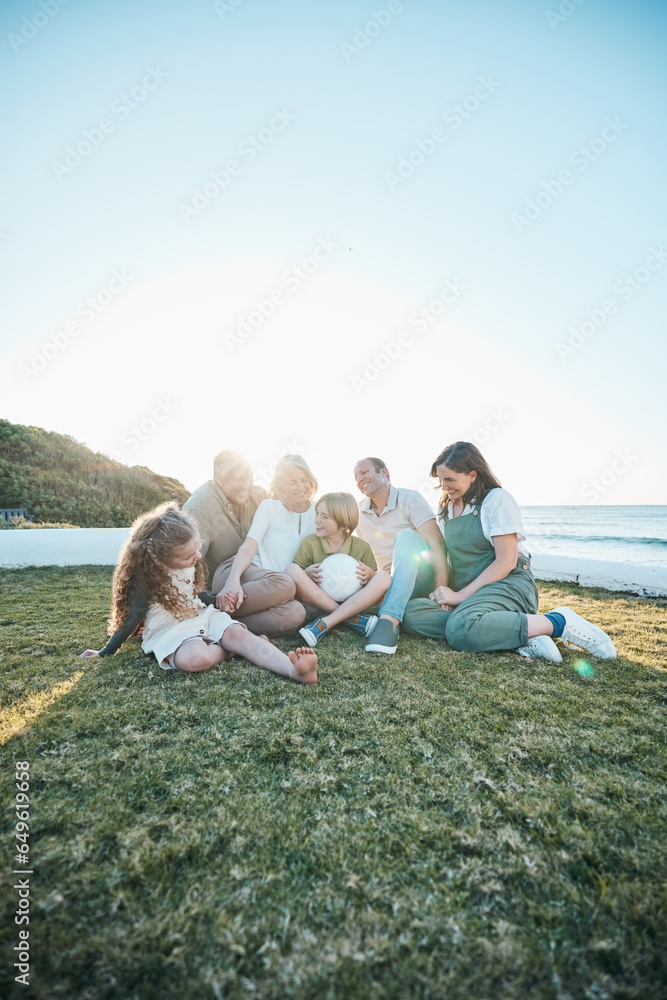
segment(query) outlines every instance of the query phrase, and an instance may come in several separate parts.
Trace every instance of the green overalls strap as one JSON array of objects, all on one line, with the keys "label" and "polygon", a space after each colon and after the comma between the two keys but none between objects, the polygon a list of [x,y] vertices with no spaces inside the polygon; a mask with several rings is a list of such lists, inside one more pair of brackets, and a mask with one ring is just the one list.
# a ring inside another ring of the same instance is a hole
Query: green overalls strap
[{"label": "green overalls strap", "polygon": [[[519,553],[516,566],[503,580],[486,585],[451,612],[444,610],[432,600],[414,599],[408,603],[402,624],[407,633],[445,639],[455,649],[473,651],[488,651],[518,648],[527,642],[527,614],[536,614],[538,605],[538,595],[530,567],[530,557]],[[452,572],[451,588],[459,592],[480,575],[495,559],[494,546],[484,535],[481,523],[481,504],[477,504],[470,513],[449,519],[445,525],[445,543]]]},{"label": "green overalls strap", "polygon": [[[481,504],[477,504],[469,514],[449,519],[445,524],[445,543],[453,573],[453,579],[450,585],[456,591],[462,590],[482,573],[495,559],[495,550],[492,544],[484,535],[481,523]],[[518,554],[517,565],[510,576],[517,572],[521,573],[530,572],[530,557]]]}]

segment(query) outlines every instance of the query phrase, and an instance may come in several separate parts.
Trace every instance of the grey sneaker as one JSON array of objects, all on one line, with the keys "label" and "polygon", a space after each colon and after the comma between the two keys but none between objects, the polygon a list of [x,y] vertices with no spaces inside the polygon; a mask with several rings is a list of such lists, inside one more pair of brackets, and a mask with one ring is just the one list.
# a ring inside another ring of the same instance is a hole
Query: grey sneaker
[{"label": "grey sneaker", "polygon": [[562,662],[562,656],[554,641],[549,636],[541,635],[529,639],[526,645],[515,649],[520,656],[531,658],[542,658],[550,661],[556,663]]},{"label": "grey sneaker", "polygon": [[368,642],[365,647],[365,651],[370,652],[390,654],[395,653],[398,644],[400,632],[399,627],[395,625],[387,618],[379,618],[376,624],[368,638]]},{"label": "grey sneaker", "polygon": [[617,657],[617,652],[611,639],[603,630],[589,622],[568,607],[559,607],[552,610],[562,615],[565,619],[566,624],[561,639],[562,643],[569,648],[580,648],[599,658],[610,659]]}]

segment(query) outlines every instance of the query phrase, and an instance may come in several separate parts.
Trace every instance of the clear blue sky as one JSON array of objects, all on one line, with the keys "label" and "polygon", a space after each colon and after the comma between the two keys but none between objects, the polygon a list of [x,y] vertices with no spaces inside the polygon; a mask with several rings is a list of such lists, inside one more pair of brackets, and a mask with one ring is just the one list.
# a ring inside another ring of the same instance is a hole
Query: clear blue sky
[{"label": "clear blue sky", "polygon": [[[210,476],[210,459],[223,446],[246,450],[261,479],[285,447],[300,447],[325,488],[352,488],[351,466],[363,454],[380,454],[403,485],[423,487],[431,460],[456,438],[476,439],[502,481],[524,503],[619,503],[667,503],[664,316],[667,303],[667,197],[664,184],[667,8],[663,2],[596,0],[549,2],[340,1],[334,4],[260,0],[181,2],[4,1],[0,10],[6,154],[1,167],[6,198],[0,225],[5,284],[2,300],[2,417],[70,434],[96,449],[177,477],[193,488]],[[249,335],[243,340],[238,325],[272,295]],[[210,180],[232,160],[238,164],[223,191]]]}]

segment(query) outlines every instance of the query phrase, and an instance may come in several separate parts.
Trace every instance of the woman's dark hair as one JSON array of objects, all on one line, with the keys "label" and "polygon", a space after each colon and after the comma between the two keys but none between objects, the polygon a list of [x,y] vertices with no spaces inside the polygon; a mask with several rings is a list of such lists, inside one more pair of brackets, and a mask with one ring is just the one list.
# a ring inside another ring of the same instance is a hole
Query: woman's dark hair
[{"label": "woman's dark hair", "polygon": [[[454,472],[461,473],[468,473],[475,471],[478,475],[462,498],[464,506],[473,502],[481,504],[491,489],[500,487],[501,485],[476,445],[470,442],[458,441],[447,446],[433,462],[430,472],[430,476],[435,478],[437,474],[436,470],[438,466],[445,465]],[[443,489],[439,501],[440,517],[447,521],[449,498],[447,491]]]}]

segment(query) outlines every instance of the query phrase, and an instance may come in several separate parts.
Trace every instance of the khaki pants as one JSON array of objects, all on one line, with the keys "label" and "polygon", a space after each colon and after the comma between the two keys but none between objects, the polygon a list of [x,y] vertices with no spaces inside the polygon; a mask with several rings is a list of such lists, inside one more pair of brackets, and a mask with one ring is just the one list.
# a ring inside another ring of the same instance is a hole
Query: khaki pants
[{"label": "khaki pants", "polygon": [[[306,615],[303,605],[295,599],[295,584],[287,574],[263,569],[251,564],[241,577],[241,584],[246,595],[238,613],[233,613],[231,617],[243,623],[254,635],[280,636],[296,631],[304,623]],[[231,557],[219,566],[214,575],[211,590],[216,594],[224,589],[233,560]]]}]

